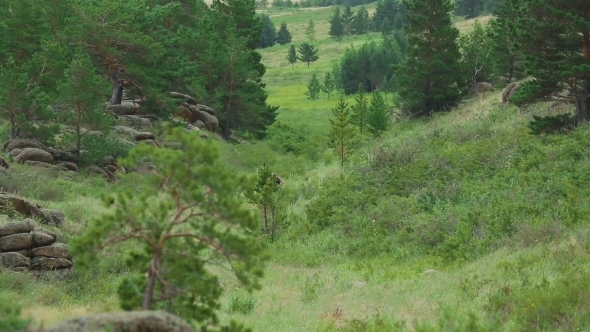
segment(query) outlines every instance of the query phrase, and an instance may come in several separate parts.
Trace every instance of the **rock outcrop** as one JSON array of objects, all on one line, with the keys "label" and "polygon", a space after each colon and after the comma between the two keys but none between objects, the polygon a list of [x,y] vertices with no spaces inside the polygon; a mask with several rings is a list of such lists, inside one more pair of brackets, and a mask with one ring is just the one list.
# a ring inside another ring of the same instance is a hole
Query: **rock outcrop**
[{"label": "rock outcrop", "polygon": [[493,89],[493,85],[491,83],[485,82],[476,82],[473,87],[473,92],[478,93],[484,93]]},{"label": "rock outcrop", "polygon": [[198,104],[197,103],[195,98],[178,92],[171,92],[170,94],[172,98],[179,99],[183,101],[181,105],[178,108],[178,112],[176,115],[194,126],[197,121],[204,123],[204,129],[214,132],[218,129],[219,125],[215,110],[209,106]]},{"label": "rock outcrop", "polygon": [[54,232],[38,227],[33,220],[28,219],[18,222],[10,222],[0,225],[0,265],[17,272],[23,272],[36,271],[40,272],[70,269],[73,267],[73,263],[72,258],[68,251],[68,245],[61,243],[56,243],[58,237]]},{"label": "rock outcrop", "polygon": [[503,103],[510,101],[510,98],[519,90],[520,86],[520,84],[514,82],[509,84],[503,89],[501,97]]},{"label": "rock outcrop", "polygon": [[65,218],[62,212],[55,210],[44,209],[40,206],[15,195],[4,193],[0,193],[0,211],[15,212],[30,218],[35,217],[39,218],[44,223],[51,226],[57,227],[61,226]]},{"label": "rock outcrop", "polygon": [[83,316],[67,320],[51,328],[43,330],[46,332],[100,332],[104,331],[119,332],[197,332],[194,328],[181,318],[169,313],[161,311],[134,311],[132,312],[102,313]]}]

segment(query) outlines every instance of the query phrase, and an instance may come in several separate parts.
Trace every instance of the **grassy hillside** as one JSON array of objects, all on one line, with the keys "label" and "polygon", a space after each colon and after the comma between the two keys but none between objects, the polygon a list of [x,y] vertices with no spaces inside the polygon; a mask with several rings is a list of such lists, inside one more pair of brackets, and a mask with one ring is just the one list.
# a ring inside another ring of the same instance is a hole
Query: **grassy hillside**
[{"label": "grassy hillside", "polygon": [[[222,320],[236,319],[259,331],[394,331],[403,329],[426,331],[479,331],[584,330],[590,326],[590,303],[586,294],[590,286],[590,232],[588,225],[590,170],[590,127],[584,126],[567,136],[539,137],[529,135],[526,127],[533,114],[541,115],[569,111],[563,105],[543,104],[524,110],[500,104],[499,91],[492,91],[465,102],[459,108],[428,120],[397,121],[381,140],[359,142],[356,155],[343,173],[324,144],[333,100],[307,101],[304,86],[313,72],[327,72],[349,44],[360,45],[371,38],[379,40],[378,34],[347,38],[340,44],[328,39],[324,22],[333,9],[269,10],[275,26],[286,20],[297,44],[303,40],[303,28],[311,17],[316,23],[320,60],[308,68],[300,63],[293,70],[285,60],[287,45],[261,50],[267,69],[266,79],[270,103],[281,106],[279,120],[291,126],[290,130],[274,128],[276,134],[260,144],[222,145],[225,161],[237,169],[253,170],[266,160],[287,182],[280,192],[284,219],[278,240],[267,248],[273,257],[260,291],[250,295],[241,291],[236,281],[224,275],[224,266],[217,266],[227,292],[223,299]],[[90,271],[67,282],[56,280],[37,281],[7,274],[0,276],[0,285],[9,292],[10,299],[23,304],[26,316],[34,318],[36,324],[52,325],[63,319],[90,312],[119,311],[115,292],[119,278],[126,273],[120,247],[106,253]],[[60,231],[66,239],[81,233],[90,219],[105,210],[98,199],[102,193],[125,187],[140,191],[144,183],[138,174],[125,175],[115,185],[85,174],[66,176],[44,170],[15,166],[9,175],[0,173],[0,186],[64,212],[68,220]],[[285,153],[284,145],[298,143],[299,153]],[[457,26],[466,31],[474,21],[456,21]]]}]

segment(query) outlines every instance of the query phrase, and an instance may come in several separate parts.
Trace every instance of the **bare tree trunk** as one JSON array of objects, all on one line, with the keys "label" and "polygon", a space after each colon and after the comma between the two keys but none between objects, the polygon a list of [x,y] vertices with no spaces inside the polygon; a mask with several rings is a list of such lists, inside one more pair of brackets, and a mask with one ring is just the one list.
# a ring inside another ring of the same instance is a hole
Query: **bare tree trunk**
[{"label": "bare tree trunk", "polygon": [[264,225],[264,230],[265,232],[268,231],[268,221],[267,206],[265,203],[263,207]]},{"label": "bare tree trunk", "polygon": [[577,123],[582,124],[586,122],[587,118],[587,114],[590,109],[590,81],[583,81],[583,88],[579,96],[576,97],[576,107]]},{"label": "bare tree trunk", "polygon": [[122,100],[123,92],[123,87],[120,83],[118,79],[117,74],[114,74],[110,76],[111,83],[113,87],[112,95],[110,101],[109,100],[109,105],[116,105],[121,104]]},{"label": "bare tree trunk", "polygon": [[151,261],[150,268],[148,274],[148,281],[144,295],[144,298],[142,306],[142,310],[151,310],[155,285],[159,263],[161,256],[161,248],[157,248],[155,252],[153,257]]}]

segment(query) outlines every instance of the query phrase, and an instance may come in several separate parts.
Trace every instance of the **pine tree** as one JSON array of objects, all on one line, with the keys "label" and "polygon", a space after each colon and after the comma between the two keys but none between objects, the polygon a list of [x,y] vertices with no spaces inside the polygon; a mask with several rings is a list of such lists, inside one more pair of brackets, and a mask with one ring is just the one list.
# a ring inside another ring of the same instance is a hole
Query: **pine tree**
[{"label": "pine tree", "polygon": [[[374,26],[377,31],[382,32],[381,27],[386,26],[391,28],[394,20],[397,14],[404,11],[400,5],[399,0],[378,0],[376,10],[373,16],[373,22]],[[387,19],[389,22],[388,24],[384,25],[383,21]]]},{"label": "pine tree", "polygon": [[315,40],[315,25],[312,19],[308,22],[308,24],[305,29],[305,34],[309,42],[309,43],[313,43]]},{"label": "pine tree", "polygon": [[521,105],[544,100],[556,100],[565,101],[575,106],[575,116],[578,124],[586,122],[590,111],[590,15],[590,2],[583,0],[572,0],[568,1],[554,0],[530,0],[522,24],[517,25],[522,31],[522,51],[525,56],[524,66],[527,74],[531,79],[522,84],[519,91],[510,100],[517,105]]},{"label": "pine tree", "polygon": [[363,133],[363,130],[366,126],[367,119],[366,119],[368,108],[368,99],[365,93],[365,89],[363,84],[359,84],[358,87],[357,94],[355,98],[356,104],[352,106],[354,122],[359,129],[361,134]]},{"label": "pine tree", "polygon": [[296,63],[298,59],[296,49],[294,45],[291,45],[288,51],[287,59],[292,66],[292,68],[294,68],[294,64]]},{"label": "pine tree", "polygon": [[[255,190],[254,190],[257,195],[255,202],[262,209],[263,223],[263,231],[269,234],[273,242],[275,235],[276,225],[277,193],[279,189],[279,186],[276,175],[272,172],[268,164],[264,163],[258,170],[258,181]],[[269,220],[270,222],[270,228],[269,225]]]},{"label": "pine tree", "polygon": [[362,5],[357,11],[353,21],[354,25],[353,30],[354,34],[359,35],[365,34],[372,30],[372,22],[369,16],[367,9]]},{"label": "pine tree", "polygon": [[324,92],[328,97],[328,101],[330,98],[331,93],[335,90],[336,86],[335,87],[335,82],[330,72],[326,72],[322,85],[322,92]]},{"label": "pine tree", "polygon": [[317,55],[318,51],[312,44],[305,42],[300,45],[299,50],[299,54],[297,58],[299,60],[307,63],[309,68],[310,63],[318,60],[319,56]]},{"label": "pine tree", "polygon": [[456,104],[460,97],[459,85],[461,80],[460,55],[456,41],[460,33],[452,24],[450,14],[453,8],[452,0],[404,0],[403,3],[408,12],[409,23],[406,27],[409,43],[406,62],[397,70],[400,89],[399,95],[403,102],[402,109],[407,113],[413,116],[426,116],[434,112],[445,110]]},{"label": "pine tree", "polygon": [[345,101],[343,96],[341,95],[335,108],[331,109],[335,119],[330,119],[331,128],[329,134],[329,146],[334,149],[335,154],[337,154],[340,159],[341,167],[344,168],[344,161],[352,154],[354,139],[356,135],[354,126],[348,105]]},{"label": "pine tree", "polygon": [[292,39],[292,35],[288,29],[286,22],[282,22],[280,27],[278,31],[277,32],[276,42],[281,45],[285,45],[291,43]]},{"label": "pine tree", "polygon": [[344,35],[349,36],[353,34],[354,32],[354,19],[355,15],[353,11],[351,9],[350,5],[347,5],[342,13],[341,18],[342,25],[343,27]]},{"label": "pine tree", "polygon": [[273,23],[269,16],[264,14],[262,14],[259,16],[263,24],[263,27],[260,33],[258,48],[265,48],[274,46],[274,45],[277,40],[277,33]]},{"label": "pine tree", "polygon": [[382,133],[388,129],[390,122],[390,118],[389,113],[382,94],[378,91],[374,91],[372,95],[371,102],[369,109],[367,113],[367,126],[370,132],[373,136],[378,137],[382,135]]},{"label": "pine tree", "polygon": [[484,10],[484,0],[455,0],[455,13],[460,16],[465,16],[466,19],[474,18],[480,15]]},{"label": "pine tree", "polygon": [[[112,117],[104,112],[103,105],[105,95],[108,95],[109,88],[107,82],[97,75],[95,66],[87,55],[79,52],[74,57],[69,68],[66,70],[64,82],[59,88],[60,98],[64,104],[73,109],[73,114],[68,123],[74,127],[75,133],[73,139],[75,143],[75,153],[78,159],[83,146],[82,145],[83,139],[89,131],[98,131],[107,132],[114,123]],[[90,160],[91,163],[96,160]]]},{"label": "pine tree", "polygon": [[329,22],[330,26],[329,31],[329,35],[334,39],[338,41],[340,41],[344,35],[345,33],[340,11],[339,7],[336,7],[335,11],[334,12],[330,17]]},{"label": "pine tree", "polygon": [[515,80],[521,79],[524,75],[523,62],[524,56],[521,49],[522,31],[519,27],[526,16],[526,7],[523,5],[529,0],[506,0],[499,3],[494,12],[494,18],[489,21],[487,32],[492,41],[491,46],[491,55],[493,71],[496,76],[504,79],[505,83],[508,84]]},{"label": "pine tree", "polygon": [[216,311],[220,306],[220,300],[223,290],[216,273],[210,268],[212,254],[223,258],[246,290],[260,289],[259,282],[267,257],[262,243],[256,235],[260,224],[260,215],[248,208],[248,202],[254,199],[255,177],[230,170],[220,159],[220,153],[215,142],[202,139],[197,135],[180,128],[167,130],[167,140],[179,142],[180,148],[175,150],[143,144],[136,146],[120,164],[126,166],[134,166],[146,161],[146,156],[154,165],[155,171],[143,175],[151,185],[145,186],[140,194],[124,189],[103,197],[109,211],[93,219],[84,233],[70,241],[71,253],[76,256],[77,269],[88,269],[96,260],[96,254],[104,248],[124,243],[123,248],[127,248],[125,263],[130,272],[123,277],[117,291],[123,310],[131,310],[140,307],[144,310],[168,310],[187,320],[199,323],[211,320],[217,321]]},{"label": "pine tree", "polygon": [[322,90],[322,86],[315,73],[314,73],[307,86],[308,92],[307,90],[306,95],[308,95],[311,100],[315,100],[319,98],[319,94],[320,94]]}]

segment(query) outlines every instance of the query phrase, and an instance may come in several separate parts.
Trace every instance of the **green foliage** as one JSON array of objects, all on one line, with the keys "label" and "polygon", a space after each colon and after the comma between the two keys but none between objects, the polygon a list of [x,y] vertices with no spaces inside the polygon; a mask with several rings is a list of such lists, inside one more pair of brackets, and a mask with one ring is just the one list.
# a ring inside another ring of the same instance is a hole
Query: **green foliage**
[{"label": "green foliage", "polygon": [[[127,266],[133,273],[123,281],[118,291],[124,308],[162,309],[170,311],[192,321],[199,322],[211,319],[216,323],[215,310],[219,309],[219,298],[222,292],[217,276],[208,269],[209,259],[225,257],[225,261],[246,290],[258,289],[265,259],[260,242],[253,236],[258,224],[258,216],[246,207],[246,199],[253,199],[254,178],[230,171],[219,161],[219,153],[213,142],[177,128],[169,131],[169,139],[178,141],[182,146],[181,150],[158,149],[148,144],[139,144],[121,164],[127,166],[148,161],[152,162],[158,171],[147,176],[150,186],[142,189],[141,194],[124,190],[105,196],[104,200],[111,211],[93,220],[84,234],[72,240],[72,251],[77,258],[77,266],[83,269],[94,263],[97,249],[123,243],[133,243],[133,250],[128,252]],[[138,290],[143,296],[128,296]]]},{"label": "green foliage", "polygon": [[307,85],[307,90],[306,94],[311,100],[315,100],[319,98],[319,95],[322,91],[322,85],[315,73],[311,75],[313,76],[312,77]]},{"label": "green foliage", "polygon": [[[275,28],[273,23],[268,15],[260,14],[259,17],[263,24],[263,27],[260,33],[260,40],[257,48],[263,48],[270,47],[274,46],[275,42],[278,42],[278,34]],[[284,41],[285,38],[290,36],[290,35],[287,29],[287,35],[283,32],[282,40]],[[290,39],[288,42],[284,42],[286,43],[290,42]],[[282,30],[282,24],[281,27]],[[286,24],[285,27],[286,30]]]},{"label": "green foliage", "polygon": [[401,13],[402,17],[406,14],[406,10],[401,2],[397,0],[378,0],[375,13],[373,16],[373,23],[376,30],[380,32],[387,33],[391,32],[393,28],[394,19]]},{"label": "green foliage", "polygon": [[32,321],[25,319],[21,318],[21,307],[12,300],[8,296],[3,293],[0,293],[0,331],[13,332],[22,331],[26,329]]},{"label": "green foliage", "polygon": [[353,148],[353,142],[355,135],[355,129],[348,105],[344,100],[343,96],[340,96],[336,106],[332,111],[334,119],[330,119],[331,128],[328,136],[330,140],[329,146],[334,149],[334,153],[339,156],[341,167],[344,168],[344,163],[347,158],[349,158]]},{"label": "green foliage", "polygon": [[493,13],[494,17],[488,24],[488,31],[489,36],[492,40],[491,47],[491,56],[494,75],[499,78],[502,78],[508,84],[515,80],[523,78],[524,72],[522,61],[524,57],[521,48],[521,40],[523,31],[519,26],[521,22],[526,16],[526,7],[522,5],[528,0],[507,0],[499,2]]},{"label": "green foliage", "polygon": [[564,90],[570,97],[565,99],[576,107],[576,118],[578,123],[586,122],[590,108],[590,52],[590,40],[578,37],[586,33],[590,27],[590,23],[584,12],[590,9],[589,4],[583,1],[564,2],[553,0],[530,0],[526,5],[525,11],[527,15],[518,26],[522,31],[522,51],[525,56],[524,66],[527,74],[531,79],[523,83],[520,89],[514,96],[512,102],[518,105],[522,105],[545,100],[564,100],[561,95]]},{"label": "green foliage", "polygon": [[353,34],[354,32],[354,22],[355,14],[352,10],[350,6],[351,5],[346,5],[346,6],[340,17],[340,20],[343,28],[344,34],[344,35],[349,36]]},{"label": "green foliage", "polygon": [[390,126],[390,115],[386,104],[382,94],[378,91],[376,91],[372,94],[370,106],[367,113],[366,117],[366,121],[369,132],[374,136],[377,137],[381,136]]},{"label": "green foliage", "polygon": [[90,59],[87,55],[80,52],[75,55],[69,67],[66,71],[64,80],[58,89],[62,103],[67,107],[73,110],[69,116],[65,123],[72,125],[75,131],[73,135],[76,155],[79,159],[81,150],[86,147],[82,145],[82,139],[90,131],[107,132],[114,123],[114,119],[109,115],[104,112],[102,103],[105,93],[101,94],[100,91],[108,91],[108,84],[99,76],[95,73],[95,68]]},{"label": "green foliage", "polygon": [[365,89],[362,83],[358,87],[358,91],[355,100],[356,104],[352,106],[353,117],[355,124],[359,129],[361,134],[363,133],[363,129],[365,129],[367,125],[367,115],[369,108],[369,101],[365,93]]},{"label": "green foliage", "polygon": [[227,310],[229,314],[236,314],[236,313],[244,315],[248,315],[253,313],[257,302],[254,297],[245,297],[247,298],[241,297],[233,294],[229,297],[228,306],[228,310]]},{"label": "green foliage", "polygon": [[297,53],[296,49],[294,45],[291,45],[288,51],[287,59],[292,66],[293,68],[298,59]]},{"label": "green foliage", "polygon": [[276,42],[281,45],[285,45],[291,43],[292,39],[292,35],[290,31],[289,31],[286,23],[282,22],[279,29],[276,33]]},{"label": "green foliage", "polygon": [[489,36],[489,29],[476,21],[472,31],[460,35],[457,42],[461,55],[461,67],[464,71],[464,77],[462,85],[468,87],[472,87],[477,82],[490,82],[492,73],[492,46],[493,42]]},{"label": "green foliage", "polygon": [[345,52],[340,62],[340,82],[344,93],[349,94],[357,93],[359,83],[363,85],[368,93],[373,91],[379,86],[388,81],[394,80],[394,72],[390,66],[402,63],[404,58],[399,46],[394,38],[390,37],[384,37],[383,42],[379,45],[373,41],[363,44],[359,49],[348,48]]},{"label": "green foliage", "polygon": [[318,51],[315,47],[315,46],[309,43],[306,42],[301,44],[298,50],[299,54],[298,54],[297,58],[299,61],[307,63],[309,68],[310,63],[318,60],[319,56],[317,55]]},{"label": "green foliage", "polygon": [[335,10],[334,12],[330,17],[329,21],[328,21],[330,25],[329,32],[330,37],[340,42],[342,38],[345,34],[344,25],[342,21],[342,15],[338,6]]},{"label": "green foliage", "polygon": [[533,120],[528,124],[528,128],[531,130],[531,134],[536,135],[548,134],[561,133],[566,133],[574,129],[576,125],[576,119],[569,114],[561,114],[554,116],[539,116],[533,115]]},{"label": "green foliage", "polygon": [[362,5],[357,11],[353,19],[353,33],[356,35],[362,35],[367,33],[373,30],[373,23],[366,8]]},{"label": "green foliage", "polygon": [[336,87],[335,82],[330,72],[327,72],[324,77],[324,79],[321,85],[322,89],[322,93],[323,91],[328,97],[328,101],[330,98],[330,94],[334,91]]},{"label": "green foliage", "polygon": [[484,0],[455,0],[455,13],[460,16],[465,16],[466,19],[474,18],[480,15],[484,10]]},{"label": "green foliage", "polygon": [[262,163],[264,164],[258,168],[258,180],[255,191],[257,195],[256,200],[257,205],[261,208],[263,220],[262,231],[270,235],[271,241],[274,241],[277,225],[277,208],[278,204],[277,199],[277,192],[279,189],[279,185],[277,177],[266,163]]},{"label": "green foliage", "polygon": [[305,29],[305,34],[309,43],[313,43],[315,40],[315,24],[312,19],[308,23],[308,24]]},{"label": "green foliage", "polygon": [[428,0],[424,1],[412,0],[404,0],[403,5],[408,11],[409,24],[406,28],[409,42],[407,61],[399,68],[398,75],[400,89],[399,93],[403,106],[404,113],[414,116],[426,116],[434,112],[446,110],[455,105],[460,98],[461,80],[460,54],[456,42],[460,32],[452,24],[450,14],[453,8],[451,0]]}]

